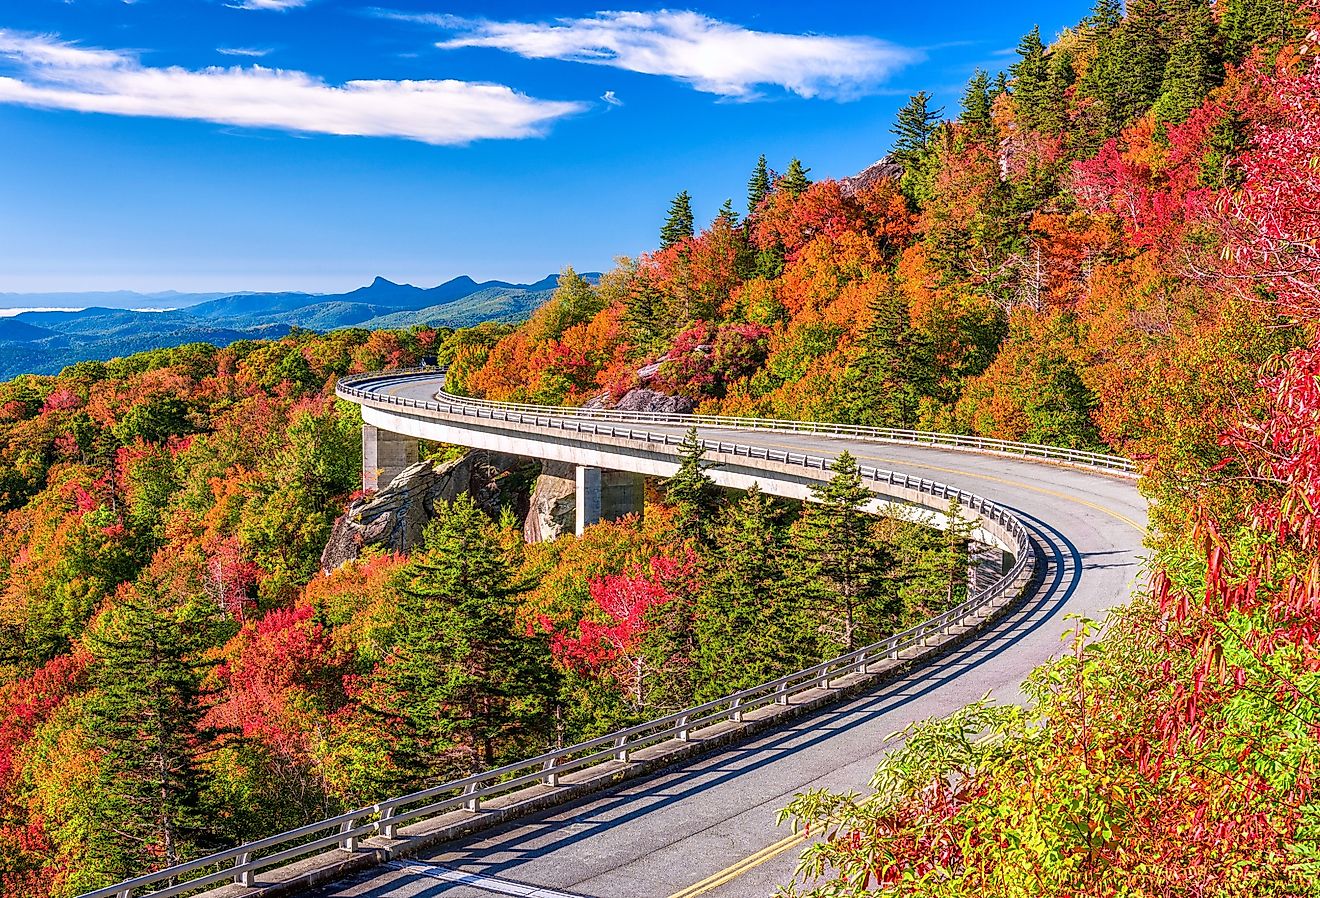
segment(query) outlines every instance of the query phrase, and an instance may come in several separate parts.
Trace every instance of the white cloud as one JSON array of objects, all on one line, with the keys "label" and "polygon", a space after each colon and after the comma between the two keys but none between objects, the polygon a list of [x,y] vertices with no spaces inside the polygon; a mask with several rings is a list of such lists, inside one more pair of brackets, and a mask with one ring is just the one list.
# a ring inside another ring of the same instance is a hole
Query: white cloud
[{"label": "white cloud", "polygon": [[201,120],[232,125],[342,135],[399,137],[439,145],[458,145],[481,139],[539,137],[555,120],[585,110],[586,104],[535,99],[503,85],[447,80],[407,81],[365,80],[333,85],[307,73],[261,67],[211,67],[199,70],[145,66],[130,53],[84,48],[48,37],[25,35],[0,29],[0,73],[0,103],[108,114]]},{"label": "white cloud", "polygon": [[615,91],[611,90],[607,90],[600,99],[606,103],[613,106],[623,106],[624,104],[622,100],[618,98]]},{"label": "white cloud", "polygon": [[549,58],[615,67],[641,73],[666,76],[689,83],[698,90],[734,99],[754,99],[762,86],[776,86],[804,97],[849,98],[865,94],[897,70],[920,59],[922,53],[870,37],[848,37],[762,32],[723,22],[695,12],[662,10],[658,12],[601,12],[591,18],[559,19],[552,22],[499,22],[461,19],[453,16],[393,16],[426,21],[458,32],[455,36],[436,45],[442,48],[491,47],[529,58]]},{"label": "white cloud", "polygon": [[241,0],[237,3],[229,4],[234,8],[256,10],[270,10],[283,11],[304,6],[308,4],[311,0]]},{"label": "white cloud", "polygon": [[249,48],[235,47],[232,48],[220,47],[216,51],[222,55],[259,58],[267,55],[272,51],[269,49]]}]

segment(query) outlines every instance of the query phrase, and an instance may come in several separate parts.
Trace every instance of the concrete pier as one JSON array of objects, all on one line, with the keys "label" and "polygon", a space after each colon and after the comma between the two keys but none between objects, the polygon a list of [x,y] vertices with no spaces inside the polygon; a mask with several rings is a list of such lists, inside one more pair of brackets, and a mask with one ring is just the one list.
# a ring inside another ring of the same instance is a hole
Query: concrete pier
[{"label": "concrete pier", "polygon": [[364,490],[377,491],[388,486],[399,473],[419,460],[419,442],[417,438],[384,430],[370,424],[364,424],[362,432],[363,448],[362,459],[362,482]]},{"label": "concrete pier", "polygon": [[586,528],[603,520],[610,521],[618,520],[629,514],[643,514],[645,491],[645,476],[631,472],[603,470],[592,466],[577,466],[575,497],[576,506],[575,531],[580,536]]}]

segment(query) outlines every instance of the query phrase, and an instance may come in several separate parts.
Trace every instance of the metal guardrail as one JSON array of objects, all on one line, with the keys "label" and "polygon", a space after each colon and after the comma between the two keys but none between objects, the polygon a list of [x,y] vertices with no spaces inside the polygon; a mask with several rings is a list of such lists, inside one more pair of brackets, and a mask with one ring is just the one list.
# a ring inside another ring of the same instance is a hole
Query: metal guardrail
[{"label": "metal guardrail", "polygon": [[[482,800],[533,785],[558,786],[561,775],[606,763],[628,762],[631,752],[667,741],[689,742],[700,729],[731,721],[740,723],[747,712],[770,704],[788,705],[793,697],[848,675],[868,672],[870,665],[899,660],[904,652],[932,647],[989,617],[999,602],[1014,598],[1035,570],[1029,533],[1018,518],[989,499],[937,482],[870,467],[860,468],[865,480],[914,490],[945,502],[954,500],[1003,532],[1015,548],[1015,563],[1002,578],[952,609],[875,643],[753,687],[587,741],[342,814],[83,894],[82,898],[169,898],[219,884],[255,885],[256,874],[332,847],[354,852],[363,839],[375,836],[394,838],[402,825],[462,809],[478,813]],[[612,426],[595,415],[468,400],[450,396],[422,402],[363,389],[373,383],[396,382],[407,371],[342,379],[336,391],[346,398],[446,414],[555,428],[673,445],[682,441],[680,436]],[[744,444],[706,440],[707,447],[718,452],[824,471],[832,460],[823,457],[765,449]],[[640,419],[686,424],[744,420],[675,415]],[[844,430],[823,424],[821,432],[855,435],[866,428]]]},{"label": "metal guardrail", "polygon": [[[966,435],[819,422],[805,422],[767,418],[638,412],[497,402],[456,396],[442,391],[438,394],[446,403],[532,413],[539,417],[550,416],[619,422],[642,422],[688,426],[764,430],[774,432],[812,433],[850,437],[880,442],[942,447],[1013,456],[1044,459],[1135,476],[1139,467],[1130,460],[1117,455],[1031,443],[1024,443]],[[360,385],[385,378],[392,380],[415,374],[433,377],[444,374],[441,368],[412,368],[342,378],[337,389],[340,395],[391,402],[395,397],[361,390]],[[433,410],[430,403],[407,400],[396,403]]]}]

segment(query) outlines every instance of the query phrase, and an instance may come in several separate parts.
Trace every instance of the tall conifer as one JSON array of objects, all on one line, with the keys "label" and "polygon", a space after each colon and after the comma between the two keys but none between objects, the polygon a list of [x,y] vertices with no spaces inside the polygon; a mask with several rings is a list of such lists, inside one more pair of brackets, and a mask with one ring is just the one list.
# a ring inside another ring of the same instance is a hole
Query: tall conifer
[{"label": "tall conifer", "polygon": [[944,109],[931,109],[931,95],[925,91],[920,91],[909,99],[908,103],[898,112],[894,126],[889,130],[896,136],[892,152],[896,159],[909,168],[919,163],[925,156],[938,129]]},{"label": "tall conifer", "polygon": [[765,155],[761,154],[758,160],[748,184],[747,197],[749,214],[754,214],[762,202],[770,192],[773,187]]},{"label": "tall conifer", "polygon": [[890,560],[875,534],[874,517],[865,510],[875,494],[864,486],[856,460],[844,451],[828,468],[834,475],[828,483],[811,486],[813,500],[791,532],[790,569],[793,585],[813,608],[825,655],[852,649],[878,638],[897,621],[897,599],[888,591],[884,576]]},{"label": "tall conifer", "polygon": [[660,241],[662,249],[666,249],[694,236],[694,218],[691,206],[691,198],[687,191],[682,191],[672,200],[667,219],[660,231]]},{"label": "tall conifer", "polygon": [[221,734],[204,726],[203,652],[213,644],[223,617],[218,606],[206,597],[174,604],[152,584],[144,584],[126,593],[102,618],[88,636],[95,662],[91,672],[94,690],[87,706],[88,738],[100,751],[98,794],[91,851],[97,866],[110,876],[128,876],[150,867],[177,864],[208,845],[205,834],[217,829],[203,812],[202,799],[210,777],[198,759]]},{"label": "tall conifer", "polygon": [[372,676],[365,703],[399,721],[395,753],[416,784],[443,780],[492,766],[506,754],[528,754],[544,747],[548,737],[548,713],[554,689],[548,647],[543,638],[521,632],[515,626],[513,598],[519,591],[491,526],[466,493],[441,510],[428,529],[423,553],[406,567],[406,585],[400,593],[394,647]]},{"label": "tall conifer", "polygon": [[800,160],[794,157],[790,162],[784,174],[776,184],[776,188],[784,191],[792,196],[797,196],[806,191],[812,183],[807,176],[811,169],[803,167]]}]

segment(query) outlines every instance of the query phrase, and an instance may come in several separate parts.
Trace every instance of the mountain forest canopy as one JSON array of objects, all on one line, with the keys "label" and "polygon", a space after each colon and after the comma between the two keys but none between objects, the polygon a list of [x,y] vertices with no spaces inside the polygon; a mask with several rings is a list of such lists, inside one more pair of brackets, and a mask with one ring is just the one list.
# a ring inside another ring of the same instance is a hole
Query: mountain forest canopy
[{"label": "mountain forest canopy", "polygon": [[704,411],[958,432],[1120,453],[1138,462],[1151,504],[1151,586],[1103,621],[1077,621],[1072,639],[1026,683],[1029,708],[986,701],[914,728],[877,771],[871,797],[806,792],[784,813],[826,838],[807,850],[799,892],[823,895],[1294,895],[1315,893],[1320,743],[1318,619],[1320,542],[1320,5],[1311,0],[1101,0],[1085,20],[1055,36],[1028,30],[1004,73],[975,72],[952,119],[922,91],[898,115],[894,155],[852,179],[823,179],[803,161],[749,160],[746,216],[727,207],[699,229],[686,190],[658,220],[658,248],[592,281],[566,269],[553,296],[517,328],[297,331],[281,339],[186,345],[0,382],[0,891],[25,898],[59,897],[672,710],[801,667],[945,609],[966,595],[967,535],[868,515],[854,460],[841,456],[810,505],[714,489],[694,441],[677,476],[649,492],[645,514],[528,546],[511,514],[490,514],[465,497],[443,504],[410,554],[372,551],[325,575],[319,562],[333,523],[360,490],[360,416],[333,395],[337,375],[439,360],[452,389],[482,398],[571,405],[617,402],[643,388]]}]

